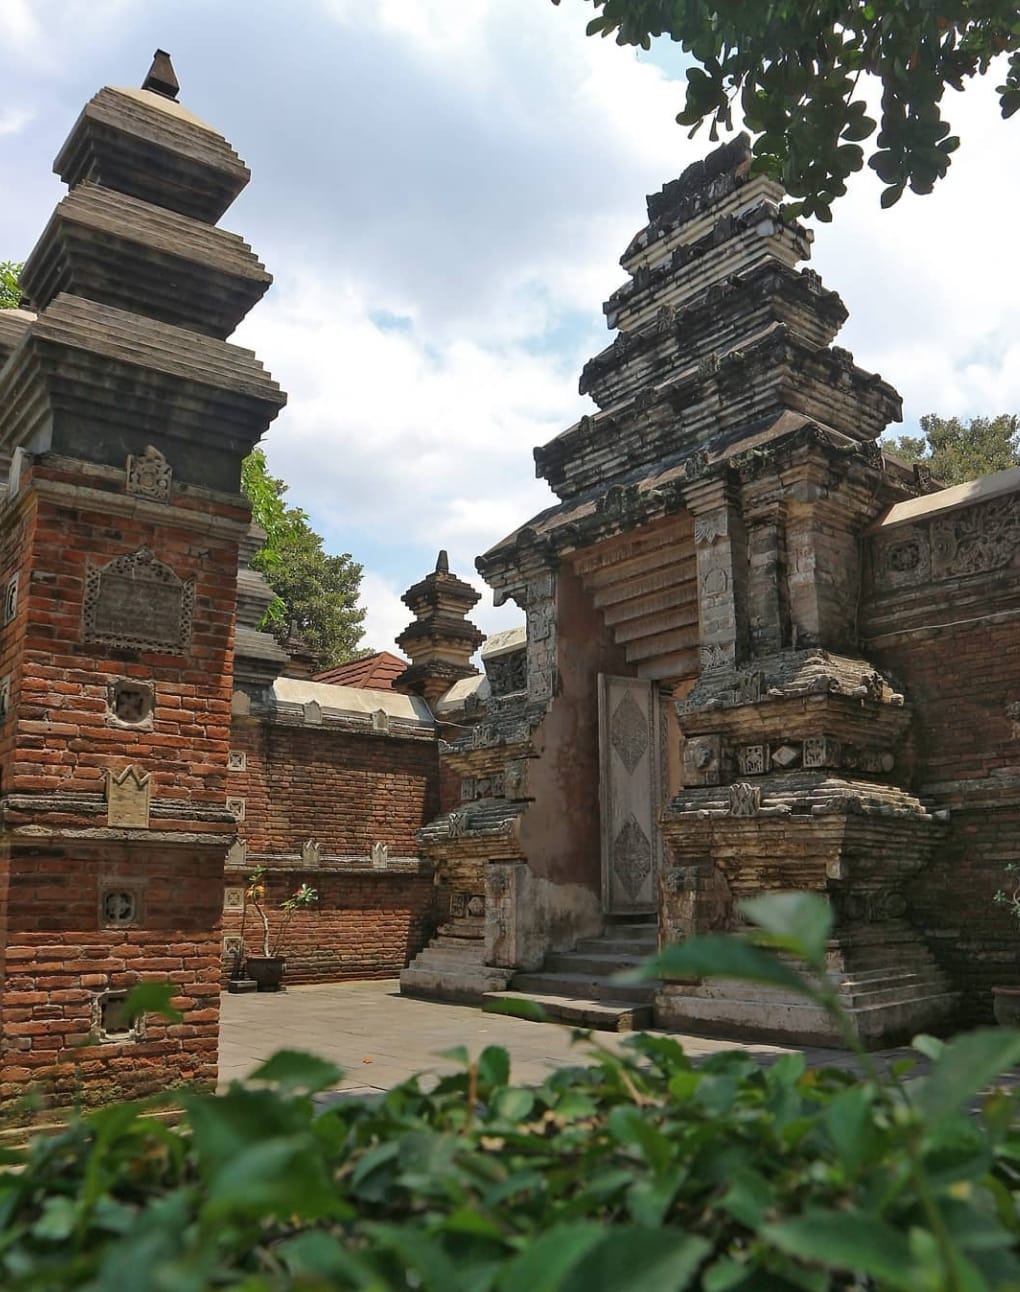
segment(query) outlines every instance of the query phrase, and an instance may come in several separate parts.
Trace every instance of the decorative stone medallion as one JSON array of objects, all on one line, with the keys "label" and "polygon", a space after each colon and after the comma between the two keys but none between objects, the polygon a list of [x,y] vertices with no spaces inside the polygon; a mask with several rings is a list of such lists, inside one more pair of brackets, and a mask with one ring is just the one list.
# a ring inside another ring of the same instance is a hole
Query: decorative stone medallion
[{"label": "decorative stone medallion", "polygon": [[649,739],[647,718],[633,698],[632,694],[628,691],[615,708],[610,725],[610,743],[628,772],[631,776],[648,748]]},{"label": "decorative stone medallion", "polygon": [[163,454],[150,444],[141,455],[129,455],[127,459],[126,486],[127,492],[156,501],[169,502],[171,497],[172,479],[172,469]]},{"label": "decorative stone medallion", "polygon": [[650,841],[635,817],[629,814],[612,844],[611,857],[613,875],[617,878],[631,899],[635,899],[650,874],[652,865],[652,850]]}]

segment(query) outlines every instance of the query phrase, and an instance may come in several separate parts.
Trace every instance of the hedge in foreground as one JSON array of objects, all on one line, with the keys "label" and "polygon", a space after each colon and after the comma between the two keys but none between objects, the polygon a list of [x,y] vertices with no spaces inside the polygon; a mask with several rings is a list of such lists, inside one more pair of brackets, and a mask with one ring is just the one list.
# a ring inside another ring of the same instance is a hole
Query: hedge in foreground
[{"label": "hedge in foreground", "polygon": [[[800,1056],[786,1056],[765,1070],[746,1053],[721,1054],[694,1067],[674,1039],[635,1035],[622,1059],[587,1040],[590,1066],[556,1071],[536,1089],[512,1085],[506,1052],[492,1046],[427,1092],[416,1078],[375,1099],[345,1098],[320,1109],[312,1096],[337,1084],[337,1069],[311,1056],[284,1051],[222,1096],[189,1097],[181,1125],[173,1130],[131,1104],[104,1109],[35,1144],[0,1174],[0,1286],[13,1292],[74,1288],[172,1292],[419,1288],[434,1292],[553,1292],[794,1289],[908,1289],[912,1292],[980,1292],[1020,1288],[1020,1145],[1014,1096],[1001,1090],[985,1095],[976,1114],[969,1107],[999,1071],[1020,1060],[1020,1033],[987,1029],[945,1045],[926,1037],[914,1043],[931,1063],[927,1075],[881,1077],[867,1062],[860,1078],[841,1070],[807,1070]],[[825,994],[818,923],[801,901],[748,912],[763,926],[756,941],[806,956],[805,993]],[[747,976],[790,972],[788,963],[750,940],[732,942]],[[715,938],[685,943],[684,973],[699,955],[717,962],[724,944]]]}]

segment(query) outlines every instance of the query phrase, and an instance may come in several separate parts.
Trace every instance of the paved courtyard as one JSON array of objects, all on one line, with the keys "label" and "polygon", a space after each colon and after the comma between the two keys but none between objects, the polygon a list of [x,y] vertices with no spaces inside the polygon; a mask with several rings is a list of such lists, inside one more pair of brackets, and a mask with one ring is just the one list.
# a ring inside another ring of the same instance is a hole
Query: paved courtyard
[{"label": "paved courtyard", "polygon": [[[573,1043],[572,1028],[483,1013],[478,1008],[401,997],[396,979],[294,987],[280,994],[223,995],[220,1052],[220,1083],[244,1077],[279,1048],[308,1050],[336,1062],[346,1073],[341,1089],[375,1091],[387,1089],[416,1072],[442,1073],[455,1070],[456,1064],[439,1057],[442,1051],[464,1045],[473,1057],[488,1044],[502,1045],[510,1052],[512,1079],[523,1084],[541,1081],[551,1068],[584,1061],[586,1045]],[[790,1049],[783,1047],[677,1035],[691,1057],[739,1047],[767,1062]],[[811,1048],[806,1051],[809,1063],[848,1063],[846,1052]],[[625,1036],[596,1032],[597,1042],[617,1049]]]}]

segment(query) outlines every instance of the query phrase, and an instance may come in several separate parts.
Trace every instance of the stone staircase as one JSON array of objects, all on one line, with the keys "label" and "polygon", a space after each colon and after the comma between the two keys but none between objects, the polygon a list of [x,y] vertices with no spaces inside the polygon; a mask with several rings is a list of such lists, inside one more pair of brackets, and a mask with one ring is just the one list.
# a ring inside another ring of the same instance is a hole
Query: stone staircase
[{"label": "stone staircase", "polygon": [[646,916],[609,917],[600,937],[581,940],[572,952],[549,954],[541,971],[514,974],[507,990],[490,990],[483,996],[483,1009],[499,1010],[501,1001],[529,1001],[541,1006],[549,1020],[606,1031],[635,1031],[652,1026],[655,983],[621,986],[610,981],[618,973],[633,968],[657,950],[657,924],[655,915]]},{"label": "stone staircase", "polygon": [[487,966],[484,962],[484,921],[469,918],[450,921],[400,975],[400,989],[402,994],[455,1002],[477,1004],[489,993],[499,991],[506,987],[513,971]]}]

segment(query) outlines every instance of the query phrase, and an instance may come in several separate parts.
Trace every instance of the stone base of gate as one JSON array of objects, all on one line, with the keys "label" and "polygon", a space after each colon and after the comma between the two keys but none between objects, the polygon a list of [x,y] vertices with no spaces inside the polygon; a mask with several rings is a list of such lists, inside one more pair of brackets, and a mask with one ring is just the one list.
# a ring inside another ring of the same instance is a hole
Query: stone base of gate
[{"label": "stone base of gate", "polygon": [[[719,1036],[731,1036],[739,1040],[846,1048],[848,1042],[829,1015],[811,1001],[788,992],[755,984],[719,979],[708,982],[663,984],[654,1001],[655,1026],[665,1030]],[[834,979],[840,1001],[858,1038],[866,1048],[875,1049],[906,1043],[920,1032],[942,1032],[952,1020],[959,999],[938,969],[914,970],[896,965],[840,975]]]}]

